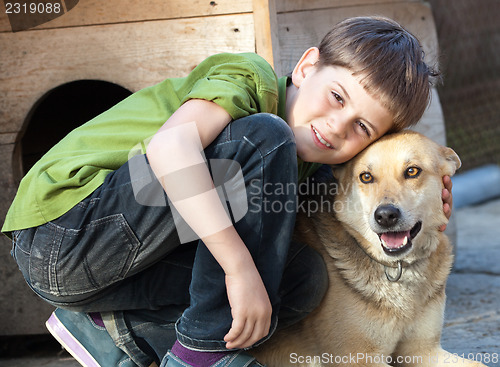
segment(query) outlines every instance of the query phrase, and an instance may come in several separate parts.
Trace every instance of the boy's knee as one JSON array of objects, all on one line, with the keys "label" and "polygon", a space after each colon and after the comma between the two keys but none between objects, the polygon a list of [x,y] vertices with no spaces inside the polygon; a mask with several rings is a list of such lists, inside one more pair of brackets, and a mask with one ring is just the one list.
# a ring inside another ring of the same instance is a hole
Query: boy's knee
[{"label": "boy's knee", "polygon": [[261,150],[269,152],[281,146],[288,146],[292,145],[295,153],[295,138],[291,129],[285,121],[276,115],[268,113],[256,113],[234,121],[231,124],[231,135],[234,137],[243,136],[250,140],[254,144],[258,145]]}]

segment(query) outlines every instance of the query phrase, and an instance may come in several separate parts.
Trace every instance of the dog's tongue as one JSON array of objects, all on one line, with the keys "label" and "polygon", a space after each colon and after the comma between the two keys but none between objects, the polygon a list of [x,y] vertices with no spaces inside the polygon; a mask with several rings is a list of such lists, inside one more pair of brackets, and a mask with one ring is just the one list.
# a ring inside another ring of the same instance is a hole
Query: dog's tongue
[{"label": "dog's tongue", "polygon": [[385,243],[387,248],[398,248],[404,246],[403,242],[406,236],[409,240],[410,238],[410,231],[405,231],[403,232],[391,232],[383,233],[380,237]]}]

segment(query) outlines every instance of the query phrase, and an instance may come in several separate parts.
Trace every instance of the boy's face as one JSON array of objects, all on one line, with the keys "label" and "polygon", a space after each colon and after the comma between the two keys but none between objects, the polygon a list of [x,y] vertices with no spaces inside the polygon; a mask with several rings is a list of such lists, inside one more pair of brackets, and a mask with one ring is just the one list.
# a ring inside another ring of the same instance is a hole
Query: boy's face
[{"label": "boy's face", "polygon": [[383,135],[391,128],[393,119],[392,114],[376,99],[369,95],[360,83],[362,76],[353,76],[349,69],[336,66],[327,66],[319,67],[315,65],[319,57],[319,53],[316,48],[310,48],[303,56],[292,73],[292,83],[287,90],[287,120],[295,135],[298,155],[303,161],[331,164],[339,164],[347,161]]}]

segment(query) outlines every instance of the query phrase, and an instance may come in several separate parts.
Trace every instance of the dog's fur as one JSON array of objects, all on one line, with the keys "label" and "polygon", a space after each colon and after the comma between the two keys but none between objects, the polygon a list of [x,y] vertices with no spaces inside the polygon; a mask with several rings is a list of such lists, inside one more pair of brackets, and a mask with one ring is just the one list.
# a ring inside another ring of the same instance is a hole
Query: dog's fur
[{"label": "dog's fur", "polygon": [[[387,136],[373,144],[349,162],[333,170],[338,184],[337,194],[330,198],[333,210],[327,210],[323,196],[321,210],[309,216],[299,215],[295,234],[297,239],[311,246],[321,253],[326,263],[329,274],[329,289],[320,306],[312,313],[299,323],[277,333],[254,352],[259,361],[271,367],[336,365],[340,366],[387,366],[392,357],[391,365],[416,366],[485,366],[480,363],[461,359],[440,348],[440,341],[445,303],[445,287],[452,263],[452,251],[448,239],[438,228],[447,222],[442,207],[442,176],[453,175],[460,166],[460,160],[452,149],[440,146],[422,135],[414,132],[404,132]],[[393,250],[399,246],[392,244],[393,254],[383,250],[381,232],[411,231],[411,245],[406,245],[401,251]],[[399,281],[389,281],[389,277],[397,276],[397,261],[402,261],[402,273]],[[376,210],[389,207],[389,213]],[[394,219],[392,214],[399,214],[399,218]],[[416,233],[419,221],[421,230]]]}]

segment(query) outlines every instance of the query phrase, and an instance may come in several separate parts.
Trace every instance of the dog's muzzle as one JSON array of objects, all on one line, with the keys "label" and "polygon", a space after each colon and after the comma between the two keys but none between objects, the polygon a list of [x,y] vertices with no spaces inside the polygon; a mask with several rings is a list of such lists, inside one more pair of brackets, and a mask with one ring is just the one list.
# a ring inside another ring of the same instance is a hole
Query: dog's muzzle
[{"label": "dog's muzzle", "polygon": [[396,207],[392,205],[381,205],[376,210],[373,217],[380,227],[388,230],[377,233],[380,239],[384,252],[390,255],[399,255],[412,247],[412,241],[422,228],[422,222],[418,221],[413,227],[407,230],[400,231],[391,231],[392,228],[397,228],[400,223],[402,215],[400,210]]}]

